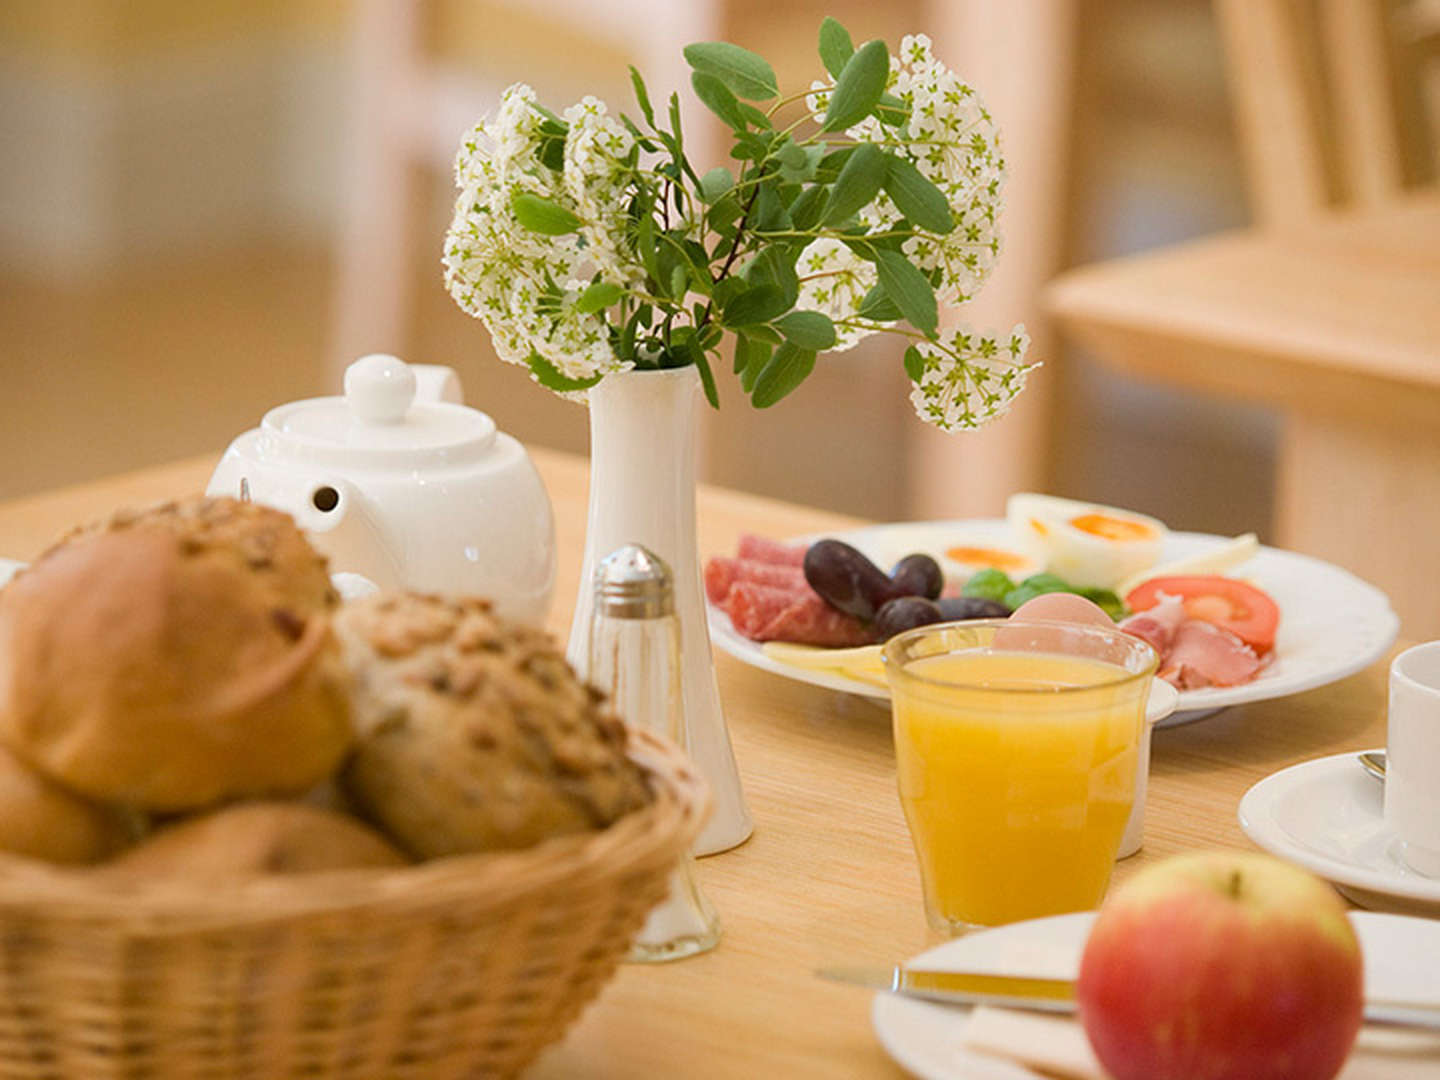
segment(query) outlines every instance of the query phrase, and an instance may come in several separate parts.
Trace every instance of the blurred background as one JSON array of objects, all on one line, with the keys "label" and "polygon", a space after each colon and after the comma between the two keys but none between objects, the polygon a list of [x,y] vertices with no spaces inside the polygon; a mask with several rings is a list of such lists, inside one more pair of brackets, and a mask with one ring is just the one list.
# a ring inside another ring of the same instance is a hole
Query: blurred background
[{"label": "blurred background", "polygon": [[[1247,224],[1253,215],[1227,87],[1224,40],[1207,0],[790,0],[698,0],[586,4],[554,0],[4,0],[0,19],[0,498],[219,449],[275,403],[337,390],[345,361],[370,350],[457,368],[471,402],[527,444],[585,451],[587,416],[495,358],[483,326],[460,312],[443,291],[439,255],[454,196],[448,162],[463,132],[511,81],[527,80],[556,111],[588,92],[633,112],[625,65],[642,67],[654,91],[688,87],[680,49],[687,41],[724,37],[771,59],[784,89],[805,87],[818,71],[816,28],[827,13],[846,23],[856,40],[929,31],[939,55],[979,87],[1004,128],[1012,167],[1005,255],[973,321],[996,329],[1027,321],[1045,365],[1012,415],[983,435],[934,436],[912,416],[897,346],[878,340],[823,362],[799,391],[767,413],[754,413],[727,378],[720,412],[705,417],[702,476],[717,483],[881,519],[998,512],[1006,492],[1019,485],[1149,511],[1178,528],[1269,534],[1273,512],[1277,419],[1266,409],[1124,378],[1059,339],[1043,320],[1039,290],[1057,271]],[[1436,46],[1427,33],[1396,33],[1392,47],[1412,181],[1433,178],[1434,131],[1424,113]],[[686,114],[705,161],[719,161],[718,132],[693,108]],[[1382,4],[1400,25],[1426,6]]]}]

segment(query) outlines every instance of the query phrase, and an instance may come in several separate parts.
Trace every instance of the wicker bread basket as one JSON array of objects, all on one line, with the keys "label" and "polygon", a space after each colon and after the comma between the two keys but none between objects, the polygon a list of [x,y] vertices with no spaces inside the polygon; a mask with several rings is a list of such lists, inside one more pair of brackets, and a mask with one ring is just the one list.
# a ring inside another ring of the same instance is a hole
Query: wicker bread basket
[{"label": "wicker bread basket", "polygon": [[257,879],[234,889],[180,881],[130,887],[12,860],[0,867],[0,1077],[54,1080],[229,1078],[444,1078],[514,1075],[559,1036],[612,974],[651,907],[664,896],[669,872],[697,834],[709,807],[705,786],[686,758],[670,743],[631,729],[632,755],[650,775],[656,801],[600,832],[559,838],[525,851],[447,858],[403,870],[361,870]]}]

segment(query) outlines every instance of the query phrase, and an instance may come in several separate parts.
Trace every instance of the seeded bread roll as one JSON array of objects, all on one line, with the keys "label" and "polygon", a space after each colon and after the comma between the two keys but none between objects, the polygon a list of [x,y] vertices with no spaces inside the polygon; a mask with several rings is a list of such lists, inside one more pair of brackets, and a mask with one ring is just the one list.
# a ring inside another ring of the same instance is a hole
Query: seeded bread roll
[{"label": "seeded bread roll", "polygon": [[383,868],[407,865],[409,860],[373,829],[342,813],[294,802],[259,802],[237,804],[193,817],[160,830],[150,838],[104,865],[105,876],[140,880],[181,877],[197,881],[235,879],[267,874],[301,873],[354,868]]},{"label": "seeded bread roll", "polygon": [[45,777],[0,745],[0,850],[60,864],[83,864],[95,862],[117,852],[131,837],[125,817],[111,809],[93,804]]},{"label": "seeded bread roll", "polygon": [[651,800],[641,770],[627,757],[625,725],[601,708],[601,695],[578,680],[547,633],[495,617],[484,600],[389,593],[346,604],[336,622],[351,673],[357,746],[341,776],[342,786],[361,810],[415,857],[527,847],[553,836],[601,828]]},{"label": "seeded bread roll", "polygon": [[221,800],[304,791],[333,772],[351,738],[344,672],[329,621],[336,600],[324,564],[289,518],[278,511],[225,499],[195,499],[79,531],[41,557],[0,592],[0,739],[29,764],[85,796],[149,810],[170,811],[201,807]]}]

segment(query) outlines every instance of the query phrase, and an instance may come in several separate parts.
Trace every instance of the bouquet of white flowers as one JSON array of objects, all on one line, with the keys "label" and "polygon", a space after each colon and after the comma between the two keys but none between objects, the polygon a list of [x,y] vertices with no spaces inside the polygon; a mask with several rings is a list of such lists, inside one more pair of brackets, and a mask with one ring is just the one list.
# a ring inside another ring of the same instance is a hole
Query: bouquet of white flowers
[{"label": "bouquet of white flowers", "polygon": [[818,352],[846,350],[871,333],[890,333],[908,340],[902,356],[917,414],[944,430],[975,428],[1004,413],[1025,384],[1027,339],[1022,325],[1003,336],[939,329],[939,305],[960,306],[980,290],[998,255],[1004,171],[999,132],[973,88],[934,58],[926,36],[905,37],[897,57],[878,39],[855,48],[846,29],[830,18],[820,28],[819,55],[830,77],[782,97],[772,67],[757,54],[725,42],[686,46],[695,95],[732,131],[734,169],[719,166],[699,175],[686,155],[676,94],[658,117],[639,71],[630,69],[641,120],[611,115],[604,103],[590,96],[556,116],[522,83],[505,90],[498,111],[467,134],[455,163],[459,196],[443,254],[447,286],[460,306],[486,323],[502,359],[527,366],[542,386],[577,398],[610,372],[695,364],[710,404],[717,404],[713,367],[727,335],[733,339],[733,369],[756,407],[769,407],[794,390],[813,370]]}]

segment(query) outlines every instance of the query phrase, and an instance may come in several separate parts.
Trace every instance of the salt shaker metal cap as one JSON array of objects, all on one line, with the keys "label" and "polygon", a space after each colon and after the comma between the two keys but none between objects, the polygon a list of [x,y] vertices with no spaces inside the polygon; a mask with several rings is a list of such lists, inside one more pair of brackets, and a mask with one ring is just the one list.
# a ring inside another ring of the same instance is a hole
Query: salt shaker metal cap
[{"label": "salt shaker metal cap", "polygon": [[602,560],[596,569],[594,586],[597,614],[617,618],[658,618],[674,614],[674,597],[673,580],[669,567],[659,556],[639,545],[629,544],[618,549]]}]

